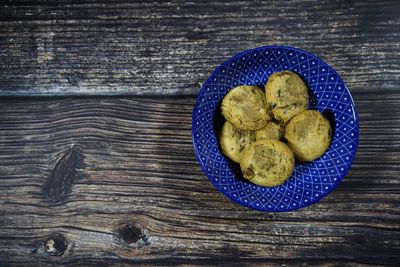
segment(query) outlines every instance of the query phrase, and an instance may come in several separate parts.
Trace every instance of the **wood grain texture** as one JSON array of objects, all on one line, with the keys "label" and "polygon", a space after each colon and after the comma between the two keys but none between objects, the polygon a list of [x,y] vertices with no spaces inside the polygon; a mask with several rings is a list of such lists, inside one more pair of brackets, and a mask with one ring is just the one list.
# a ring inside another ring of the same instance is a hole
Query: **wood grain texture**
[{"label": "wood grain texture", "polygon": [[303,49],[319,56],[339,72],[353,92],[383,89],[396,90],[400,76],[400,4],[399,0],[367,1],[251,1],[144,1],[91,0],[82,2],[74,0],[42,1],[1,1],[0,9],[0,95],[115,95],[196,94],[202,84],[217,66],[241,51],[263,45],[288,45]]},{"label": "wood grain texture", "polygon": [[[400,266],[400,19],[400,2],[396,0],[372,1],[180,1],[62,0],[56,1],[4,0],[0,5],[0,266],[33,266],[222,265],[226,266],[305,265],[362,265],[367,264]],[[194,156],[191,137],[191,114],[200,86],[216,67],[236,53],[262,45],[290,45],[306,50],[319,56],[338,71],[353,93],[360,120],[360,143],[354,164],[342,184],[321,202],[298,211],[285,213],[268,213],[250,210],[231,202],[216,190],[204,175]]]},{"label": "wood grain texture", "polygon": [[4,266],[17,266],[32,262],[39,265],[89,265],[98,266],[138,264],[143,265],[251,265],[257,266],[289,264],[327,265],[364,264],[399,265],[400,245],[400,129],[400,93],[375,91],[368,93],[354,93],[360,120],[360,141],[358,153],[350,172],[338,188],[319,203],[295,212],[269,213],[254,211],[232,203],[215,189],[202,172],[193,152],[191,137],[191,115],[195,97],[57,98],[8,98],[0,101],[0,259]]}]

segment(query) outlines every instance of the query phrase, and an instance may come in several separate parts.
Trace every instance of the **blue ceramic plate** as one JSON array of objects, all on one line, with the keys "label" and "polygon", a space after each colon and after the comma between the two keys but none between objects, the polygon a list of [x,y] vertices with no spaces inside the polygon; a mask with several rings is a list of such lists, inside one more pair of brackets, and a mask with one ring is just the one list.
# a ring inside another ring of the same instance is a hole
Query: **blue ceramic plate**
[{"label": "blue ceramic plate", "polygon": [[[206,175],[216,188],[233,201],[250,208],[266,211],[290,211],[311,205],[330,193],[342,180],[350,168],[353,161],[358,143],[358,118],[351,95],[345,84],[334,69],[317,57],[307,52],[295,48],[280,46],[265,46],[243,52],[230,59],[217,68],[205,83],[200,92],[193,112],[192,123],[192,134],[195,153],[200,164]],[[310,98],[309,109],[314,109],[324,113],[331,123],[333,130],[333,139],[328,151],[320,158],[312,162],[304,163],[296,163],[295,170],[289,179],[282,185],[269,188],[256,185],[243,179],[239,165],[226,158],[221,152],[218,142],[218,135],[224,121],[220,108],[221,100],[230,89],[240,85],[256,85],[263,88],[271,73],[288,70],[298,74],[304,79],[310,91]]]}]

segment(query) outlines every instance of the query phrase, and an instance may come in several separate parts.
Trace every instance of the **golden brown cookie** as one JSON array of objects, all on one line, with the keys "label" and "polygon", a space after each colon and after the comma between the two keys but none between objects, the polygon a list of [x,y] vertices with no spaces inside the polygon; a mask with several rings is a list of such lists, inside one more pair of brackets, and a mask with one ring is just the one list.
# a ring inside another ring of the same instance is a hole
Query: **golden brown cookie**
[{"label": "golden brown cookie", "polygon": [[270,119],[267,108],[265,96],[261,89],[255,86],[249,86],[245,85],[236,87],[229,91],[225,96],[222,101],[221,107],[222,113],[226,120],[232,123],[236,127],[243,130],[258,130],[265,126]]},{"label": "golden brown cookie", "polygon": [[328,121],[320,112],[313,110],[308,110],[300,113],[290,120],[285,129],[285,137],[296,158],[301,161],[312,161],[322,156],[329,147],[331,140],[331,128]]},{"label": "golden brown cookie", "polygon": [[274,118],[284,125],[294,116],[302,111],[307,109],[309,96],[308,95],[308,90],[302,79],[295,73],[288,71],[283,71],[281,72],[273,73],[269,78],[265,87],[265,91],[268,105],[272,111]]},{"label": "golden brown cookie", "polygon": [[279,140],[283,137],[284,131],[283,127],[275,122],[271,121],[267,123],[266,126],[259,130],[255,131],[256,139],[257,141],[265,139],[267,139]]},{"label": "golden brown cookie", "polygon": [[240,161],[240,166],[244,177],[254,183],[262,186],[266,186],[270,187],[279,185],[285,182],[290,176],[294,170],[295,160],[293,153],[285,144],[277,140],[262,140],[251,144],[245,147],[241,154]]},{"label": "golden brown cookie", "polygon": [[255,131],[248,131],[239,129],[233,126],[230,122],[226,121],[223,126],[219,136],[220,146],[223,154],[235,162],[239,162],[241,152],[245,147],[251,143],[255,142]]}]

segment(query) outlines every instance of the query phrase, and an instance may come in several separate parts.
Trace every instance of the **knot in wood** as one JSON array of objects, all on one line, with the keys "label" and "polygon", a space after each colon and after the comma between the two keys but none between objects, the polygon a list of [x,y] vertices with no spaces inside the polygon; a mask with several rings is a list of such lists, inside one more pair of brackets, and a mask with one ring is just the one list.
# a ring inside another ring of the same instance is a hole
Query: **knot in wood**
[{"label": "knot in wood", "polygon": [[133,243],[138,243],[141,241],[146,241],[147,238],[141,226],[134,224],[127,224],[119,229],[118,232],[119,237],[126,243],[130,244]]},{"label": "knot in wood", "polygon": [[44,251],[51,256],[61,256],[66,250],[68,246],[68,243],[64,237],[60,235],[55,235],[45,240],[44,245]]},{"label": "knot in wood", "polygon": [[74,181],[78,176],[79,170],[83,165],[83,161],[84,157],[82,152],[80,148],[76,146],[73,146],[58,160],[53,170],[51,170],[48,178],[43,187],[43,192],[47,200],[52,204],[59,204],[66,200],[71,190],[72,185]]}]

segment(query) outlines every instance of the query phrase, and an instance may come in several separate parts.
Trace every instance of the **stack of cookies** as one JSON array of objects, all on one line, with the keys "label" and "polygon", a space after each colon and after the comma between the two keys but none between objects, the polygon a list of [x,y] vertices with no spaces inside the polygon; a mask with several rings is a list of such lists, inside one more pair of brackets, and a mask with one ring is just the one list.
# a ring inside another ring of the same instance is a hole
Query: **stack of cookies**
[{"label": "stack of cookies", "polygon": [[313,110],[307,110],[309,101],[308,90],[302,79],[294,73],[289,71],[283,71],[271,75],[265,87],[265,94],[259,87],[244,85],[231,89],[223,99],[221,106],[222,114],[226,120],[222,128],[219,138],[222,153],[233,161],[239,163],[244,177],[257,185],[272,187],[284,183],[290,176],[294,170],[295,160],[302,161],[312,161],[323,155],[328,148],[331,141],[331,128],[329,122],[320,112]]}]

